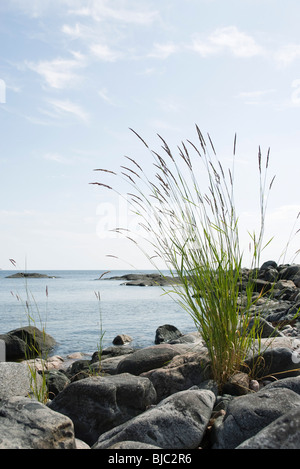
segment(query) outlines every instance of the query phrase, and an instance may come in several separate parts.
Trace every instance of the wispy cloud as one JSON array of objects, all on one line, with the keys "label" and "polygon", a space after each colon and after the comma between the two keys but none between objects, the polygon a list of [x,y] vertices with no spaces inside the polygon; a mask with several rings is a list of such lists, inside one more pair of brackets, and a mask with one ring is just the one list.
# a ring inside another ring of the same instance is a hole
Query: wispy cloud
[{"label": "wispy cloud", "polygon": [[116,106],[116,104],[114,100],[113,100],[109,94],[108,90],[105,87],[98,90],[98,94],[102,100],[106,102],[108,104],[112,106]]},{"label": "wispy cloud", "polygon": [[120,58],[122,54],[119,52],[112,49],[108,46],[107,45],[102,43],[97,43],[99,44],[93,44],[90,46],[90,50],[94,56],[98,59],[102,61],[109,62],[113,62]]},{"label": "wispy cloud", "polygon": [[159,43],[154,44],[154,48],[153,49],[151,53],[150,51],[149,57],[161,59],[165,59],[169,57],[171,55],[179,51],[179,46],[173,43],[169,42],[170,43],[158,44]]},{"label": "wispy cloud", "polygon": [[264,104],[268,96],[273,94],[277,91],[274,89],[265,89],[267,90],[262,90],[246,91],[240,92],[237,96],[238,99],[242,100],[247,104],[256,104],[254,105],[260,104]]},{"label": "wispy cloud", "polygon": [[293,63],[295,60],[300,59],[300,44],[288,44],[279,48],[279,49],[275,55],[275,58],[279,64],[283,66],[287,66]]},{"label": "wispy cloud", "polygon": [[49,152],[44,155],[43,156],[44,159],[47,160],[55,162],[62,164],[68,164],[69,162],[69,160],[60,154],[56,153]]},{"label": "wispy cloud", "polygon": [[83,17],[90,17],[97,21],[103,21],[104,19],[108,19],[118,21],[125,23],[144,25],[150,24],[159,18],[159,14],[157,10],[153,10],[146,6],[144,2],[130,1],[121,1],[115,0],[113,6],[111,1],[105,0],[92,0],[86,5],[87,1],[83,1],[77,2],[77,8],[69,9],[69,14],[71,14]]},{"label": "wispy cloud", "polygon": [[43,111],[51,117],[58,118],[64,118],[67,116],[71,116],[77,118],[82,121],[87,122],[89,121],[89,115],[77,104],[69,100],[49,100],[48,103],[52,109],[52,112]]},{"label": "wispy cloud", "polygon": [[240,30],[235,26],[230,26],[217,29],[209,35],[206,39],[202,39],[199,35],[195,35],[191,49],[192,49],[203,57],[207,57],[211,55],[218,54],[225,51],[229,51],[234,56],[240,58],[248,58],[264,54],[264,49],[257,43],[253,37]]},{"label": "wispy cloud", "polygon": [[41,61],[37,63],[31,62],[26,62],[25,65],[30,69],[42,77],[47,86],[51,88],[61,89],[73,87],[79,83],[81,79],[77,74],[78,70],[86,66],[86,62],[83,56],[79,53],[74,52],[72,59],[57,58],[50,61]]}]

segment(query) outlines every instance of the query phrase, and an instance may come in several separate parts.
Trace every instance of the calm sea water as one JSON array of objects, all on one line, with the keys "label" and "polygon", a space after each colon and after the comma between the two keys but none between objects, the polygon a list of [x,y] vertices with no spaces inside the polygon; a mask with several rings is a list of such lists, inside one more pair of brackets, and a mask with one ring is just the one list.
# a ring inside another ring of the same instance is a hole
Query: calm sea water
[{"label": "calm sea water", "polygon": [[[157,327],[164,324],[172,324],[184,333],[195,330],[192,319],[169,295],[165,295],[163,289],[158,287],[123,286],[119,280],[104,280],[108,277],[125,275],[129,271],[112,271],[100,280],[101,271],[58,271],[37,271],[57,278],[36,279],[6,278],[17,271],[0,271],[0,335],[18,327],[28,325],[28,309],[25,304],[27,300],[33,324],[40,328],[45,325],[46,332],[53,336],[58,344],[53,353],[64,356],[75,351],[86,353],[92,353],[97,350],[100,335],[101,317],[105,347],[112,345],[112,341],[117,334],[128,334],[134,339],[132,345],[136,347],[144,347],[154,344],[155,334]],[[100,294],[100,303],[96,297],[95,292]],[[141,271],[146,273],[151,271]]]}]

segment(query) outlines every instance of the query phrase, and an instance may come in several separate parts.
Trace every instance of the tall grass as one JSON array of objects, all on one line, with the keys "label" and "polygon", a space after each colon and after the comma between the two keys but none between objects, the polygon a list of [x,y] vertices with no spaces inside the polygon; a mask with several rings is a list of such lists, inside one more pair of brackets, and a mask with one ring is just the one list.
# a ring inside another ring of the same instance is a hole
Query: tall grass
[{"label": "tall grass", "polygon": [[[152,151],[144,140],[133,130],[150,153],[153,160],[152,171],[143,169],[142,164],[126,156],[127,166],[122,166],[119,176],[130,184],[130,191],[127,195],[134,213],[139,216],[141,226],[148,247],[142,249],[155,268],[160,260],[181,281],[172,287],[171,293],[175,294],[175,299],[192,317],[208,348],[213,376],[221,388],[231,375],[241,368],[257,337],[255,320],[250,331],[248,325],[252,315],[254,279],[244,282],[242,264],[244,255],[239,232],[239,218],[236,210],[234,184],[234,171],[236,151],[236,136],[233,145],[233,166],[225,171],[217,155],[210,136],[205,139],[196,125],[198,141],[197,145],[188,140],[177,147],[176,156],[163,138],[159,136],[163,152]],[[250,269],[254,272],[259,266],[263,245],[265,217],[268,197],[274,178],[268,183],[269,151],[263,164],[260,148],[258,154],[260,222],[259,232],[250,232],[251,256]],[[141,243],[124,229],[118,227],[117,231],[122,233],[141,247]],[[118,192],[112,185],[97,182],[93,183]],[[242,284],[245,294],[244,302],[239,301]],[[104,168],[96,171],[112,172]],[[113,172],[114,177],[119,175]]]},{"label": "tall grass", "polygon": [[[25,361],[28,367],[30,379],[30,387],[32,395],[40,402],[46,403],[48,399],[47,372],[48,349],[44,345],[46,342],[46,327],[48,308],[48,285],[45,290],[46,300],[46,310],[43,318],[36,300],[29,288],[27,279],[25,276],[24,279],[25,301],[22,297],[20,293],[11,292],[12,295],[16,297],[17,301],[23,305],[25,315],[27,322],[27,326],[32,327],[32,335],[25,332],[22,337],[25,343]],[[36,331],[40,331],[42,335],[42,345],[36,339]],[[17,265],[15,259],[10,259],[10,261],[15,268]],[[41,366],[38,368],[35,362],[36,358],[38,358]]]}]

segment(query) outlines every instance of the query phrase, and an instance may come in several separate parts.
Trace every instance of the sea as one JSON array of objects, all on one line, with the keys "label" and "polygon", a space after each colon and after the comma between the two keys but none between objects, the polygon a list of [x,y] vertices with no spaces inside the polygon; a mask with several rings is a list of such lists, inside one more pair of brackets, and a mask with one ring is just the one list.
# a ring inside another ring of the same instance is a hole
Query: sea
[{"label": "sea", "polygon": [[156,329],[163,324],[170,324],[177,327],[183,334],[197,330],[191,317],[177,302],[173,294],[167,292],[168,288],[157,286],[124,286],[122,280],[110,280],[110,277],[121,276],[130,273],[153,273],[153,271],[131,271],[113,270],[107,273],[97,270],[70,270],[34,271],[41,274],[45,274],[52,278],[6,278],[17,271],[0,270],[0,334],[4,334],[14,329],[30,325],[43,329],[55,339],[57,344],[51,353],[64,357],[75,352],[90,354],[98,350],[100,345],[105,348],[111,346],[114,338],[119,334],[128,334],[132,339],[131,346],[138,348],[154,345]]}]

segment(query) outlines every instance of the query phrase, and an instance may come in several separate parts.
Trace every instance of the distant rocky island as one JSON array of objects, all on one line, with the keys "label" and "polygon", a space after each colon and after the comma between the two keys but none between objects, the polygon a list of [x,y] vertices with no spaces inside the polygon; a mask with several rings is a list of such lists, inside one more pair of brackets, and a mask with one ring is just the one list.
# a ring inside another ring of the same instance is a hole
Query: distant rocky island
[{"label": "distant rocky island", "polygon": [[51,276],[45,275],[47,274],[33,273],[29,273],[19,272],[12,275],[5,277],[6,278],[56,278],[58,277]]},{"label": "distant rocky island", "polygon": [[133,286],[164,286],[169,285],[180,282],[180,278],[169,276],[164,276],[157,273],[146,274],[142,273],[129,273],[122,276],[109,277],[104,280],[120,280],[122,283],[122,285]]}]

